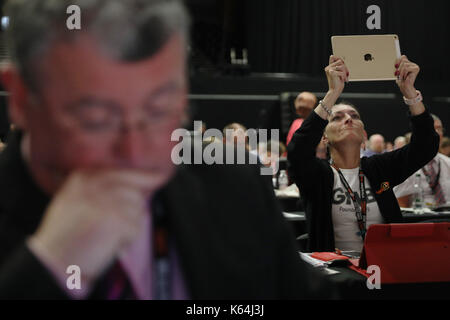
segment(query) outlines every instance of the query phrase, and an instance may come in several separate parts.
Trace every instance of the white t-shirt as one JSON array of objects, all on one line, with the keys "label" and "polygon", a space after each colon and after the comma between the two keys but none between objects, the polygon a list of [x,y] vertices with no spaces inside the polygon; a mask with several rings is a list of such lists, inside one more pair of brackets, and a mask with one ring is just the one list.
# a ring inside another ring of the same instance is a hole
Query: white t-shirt
[{"label": "white t-shirt", "polygon": [[[396,197],[401,197],[414,194],[414,187],[415,177],[418,172],[420,175],[420,186],[423,190],[424,198],[425,205],[430,208],[434,207],[436,203],[431,188],[430,188],[425,175],[422,168],[412,175],[401,184],[393,188],[393,190]],[[440,171],[439,182],[441,186],[442,191],[446,201],[446,205],[450,205],[450,158],[442,154],[438,153],[434,158],[436,162],[432,165],[434,169],[437,174],[439,166],[438,161],[440,164]],[[427,163],[426,167],[427,169],[428,165]]]},{"label": "white t-shirt", "polygon": [[[333,197],[332,206],[332,218],[334,229],[335,247],[341,250],[361,251],[363,246],[363,242],[359,233],[359,229],[355,212],[353,201],[346,191],[345,187],[341,182],[338,172],[332,167],[334,175]],[[367,198],[366,229],[373,224],[382,224],[384,221],[373,193],[370,186],[368,179],[364,176]],[[350,186],[353,192],[359,195],[360,191],[359,180],[359,168],[351,169],[340,169],[346,180]]]}]

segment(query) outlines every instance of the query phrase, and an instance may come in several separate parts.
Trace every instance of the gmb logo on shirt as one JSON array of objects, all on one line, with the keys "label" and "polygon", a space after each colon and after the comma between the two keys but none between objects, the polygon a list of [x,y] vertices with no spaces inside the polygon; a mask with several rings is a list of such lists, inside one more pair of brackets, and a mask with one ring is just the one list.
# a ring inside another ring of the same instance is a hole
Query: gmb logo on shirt
[{"label": "gmb logo on shirt", "polygon": [[[348,205],[352,205],[352,201],[350,195],[342,188],[340,187],[333,190],[333,195],[332,204],[337,205],[343,204]],[[367,202],[368,204],[372,203],[376,201],[373,193],[370,187],[366,189],[367,197]],[[358,201],[359,199],[359,193],[357,190],[355,193],[357,197]]]}]

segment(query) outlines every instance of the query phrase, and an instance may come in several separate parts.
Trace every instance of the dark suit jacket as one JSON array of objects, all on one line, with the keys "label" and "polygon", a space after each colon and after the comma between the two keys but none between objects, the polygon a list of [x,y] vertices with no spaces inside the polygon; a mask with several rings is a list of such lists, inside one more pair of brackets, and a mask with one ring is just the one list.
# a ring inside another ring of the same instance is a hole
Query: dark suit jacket
[{"label": "dark suit jacket", "polygon": [[[334,251],[334,232],[331,212],[332,206],[334,177],[330,164],[326,161],[315,157],[316,146],[320,141],[328,121],[322,119],[313,111],[300,128],[296,131],[288,147],[289,173],[294,179],[300,191],[305,208],[309,238],[308,251]],[[436,155],[439,145],[439,138],[434,129],[433,120],[427,111],[420,115],[411,117],[412,133],[411,143],[397,150],[373,156],[369,158],[365,157],[361,158],[361,166],[362,170],[369,181],[381,213],[386,223],[399,223],[403,221],[399,206],[393,191],[393,187],[399,184],[427,163]],[[388,189],[382,192],[377,193],[385,182],[389,183]]]},{"label": "dark suit jacket", "polygon": [[[158,199],[170,219],[170,230],[173,235],[190,298],[198,299],[274,299],[323,297],[320,289],[322,282],[299,258],[293,236],[282,215],[270,186],[261,179],[258,166],[242,165],[211,166],[205,165],[180,166],[175,176],[159,193]],[[52,276],[24,244],[26,237],[34,233],[39,225],[49,201],[32,180],[20,155],[19,139],[16,135],[0,157],[0,299],[28,299],[67,298]],[[91,299],[102,298],[94,287]],[[97,288],[103,280],[99,279]]]}]

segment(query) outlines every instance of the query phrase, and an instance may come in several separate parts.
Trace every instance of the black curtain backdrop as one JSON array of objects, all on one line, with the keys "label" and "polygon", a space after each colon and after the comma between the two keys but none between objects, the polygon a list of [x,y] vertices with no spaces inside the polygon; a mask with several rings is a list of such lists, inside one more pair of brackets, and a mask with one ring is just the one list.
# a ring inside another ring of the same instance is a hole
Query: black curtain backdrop
[{"label": "black curtain backdrop", "polygon": [[[450,69],[450,60],[448,56],[450,52],[450,29],[449,25],[450,1],[428,0],[409,1],[399,0],[252,0],[246,0],[245,4],[246,30],[249,59],[253,72],[280,72],[305,74],[311,76],[323,75],[323,71],[332,52],[330,37],[334,35],[387,34],[399,34],[401,52],[422,67],[420,78],[435,81],[449,81],[447,73]],[[381,10],[381,30],[369,30],[366,26],[366,20],[371,15],[366,13],[367,6],[377,4]]]}]

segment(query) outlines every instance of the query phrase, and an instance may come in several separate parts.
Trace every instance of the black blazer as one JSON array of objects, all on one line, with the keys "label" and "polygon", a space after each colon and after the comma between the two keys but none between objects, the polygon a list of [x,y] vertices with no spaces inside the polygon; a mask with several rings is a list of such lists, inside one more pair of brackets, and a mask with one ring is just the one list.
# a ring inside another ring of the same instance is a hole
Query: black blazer
[{"label": "black blazer", "polygon": [[[284,299],[326,297],[332,293],[320,290],[322,281],[311,268],[300,261],[292,232],[282,215],[271,186],[263,182],[258,165],[224,165],[218,166],[193,165],[179,167],[176,175],[158,194],[157,202],[162,205],[170,220],[170,231],[173,235],[190,298],[197,299]],[[0,157],[0,299],[63,299],[67,297],[46,269],[24,245],[24,240],[37,229],[50,199],[41,192],[30,177],[19,151],[19,139],[16,134]],[[90,299],[102,299],[96,288],[101,286],[103,280],[99,279]]]},{"label": "black blazer", "polygon": [[[316,147],[320,141],[328,121],[323,119],[313,111],[296,132],[288,146],[289,174],[299,188],[307,218],[307,227],[309,235],[308,246],[309,251],[335,251],[333,223],[331,213],[332,203],[332,190],[334,182],[334,176],[328,161],[316,158],[315,153]],[[436,155],[439,145],[439,137],[434,128],[434,121],[427,111],[420,115],[410,117],[412,128],[411,143],[397,150],[361,159],[361,168],[368,179],[381,213],[386,223],[399,223],[403,221],[399,206],[393,191],[393,187],[399,184],[427,163]],[[386,181],[390,187],[385,191],[377,193]]]}]

